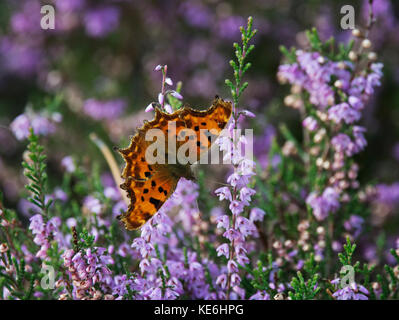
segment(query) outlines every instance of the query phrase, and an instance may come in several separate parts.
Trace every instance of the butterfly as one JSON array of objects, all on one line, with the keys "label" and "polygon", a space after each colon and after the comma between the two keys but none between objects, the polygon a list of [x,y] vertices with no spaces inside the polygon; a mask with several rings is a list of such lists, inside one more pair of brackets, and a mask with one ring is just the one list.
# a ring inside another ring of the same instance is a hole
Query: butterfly
[{"label": "butterfly", "polygon": [[[128,193],[127,194],[130,199],[130,203],[126,212],[118,217],[129,231],[138,229],[151,219],[173,193],[180,178],[195,180],[190,163],[182,164],[178,162],[169,161],[169,156],[176,151],[165,148],[160,151],[164,157],[166,163],[149,163],[146,156],[146,152],[151,142],[147,141],[146,136],[150,129],[160,129],[166,137],[165,147],[170,139],[176,139],[177,149],[184,144],[190,144],[191,139],[195,145],[190,146],[196,148],[196,158],[197,162],[209,149],[215,139],[227,125],[232,114],[232,103],[216,97],[211,107],[203,111],[199,111],[186,106],[170,114],[162,112],[159,108],[155,108],[155,119],[144,123],[143,127],[139,128],[137,134],[131,138],[130,144],[126,149],[117,149],[124,159],[125,166],[121,175],[125,182],[119,186]],[[177,129],[170,133],[171,124]],[[187,132],[195,133],[190,136]]]}]

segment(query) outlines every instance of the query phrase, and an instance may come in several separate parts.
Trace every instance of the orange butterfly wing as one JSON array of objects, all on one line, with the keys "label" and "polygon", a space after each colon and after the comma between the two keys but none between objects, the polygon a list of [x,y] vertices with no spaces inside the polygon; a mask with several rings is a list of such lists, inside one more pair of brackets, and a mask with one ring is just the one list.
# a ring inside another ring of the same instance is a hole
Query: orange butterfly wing
[{"label": "orange butterfly wing", "polygon": [[124,222],[126,229],[131,230],[138,229],[148,221],[161,207],[174,191],[178,181],[162,169],[160,171],[156,171],[153,175],[145,180],[139,180],[129,177],[121,187],[121,188],[126,190],[131,201],[127,212],[120,217],[120,220]]},{"label": "orange butterfly wing", "polygon": [[200,111],[185,107],[181,111],[180,119],[184,120],[187,129],[193,129],[197,136],[195,141],[197,150],[197,160],[208,150],[224,128],[225,128],[232,114],[232,106],[230,102],[223,101],[222,99],[216,98],[213,103],[213,104],[208,110]]},{"label": "orange butterfly wing", "polygon": [[[176,177],[176,171],[172,174],[171,165],[165,164],[148,164],[145,158],[146,150],[148,146],[151,142],[145,140],[146,133],[150,129],[160,129],[166,135],[165,143],[167,147],[168,139],[174,139],[187,129],[194,130],[197,140],[192,140],[196,143],[205,141],[205,145],[196,145],[198,160],[203,153],[208,150],[214,140],[207,137],[200,129],[212,130],[214,136],[218,136],[227,124],[231,116],[232,110],[231,102],[226,102],[221,99],[215,99],[212,106],[207,110],[199,111],[186,107],[182,108],[171,114],[164,113],[156,109],[155,119],[145,124],[132,139],[128,148],[119,150],[125,160],[126,164],[121,176],[126,180],[121,186],[122,189],[126,190],[131,201],[127,212],[119,218],[125,223],[125,227],[130,230],[138,229],[155,214],[175,190],[179,177]],[[169,122],[175,122],[176,128],[176,132],[169,132]],[[184,141],[177,141],[176,146],[177,148],[188,141],[190,137],[186,136]],[[169,157],[165,156],[166,163]]]}]

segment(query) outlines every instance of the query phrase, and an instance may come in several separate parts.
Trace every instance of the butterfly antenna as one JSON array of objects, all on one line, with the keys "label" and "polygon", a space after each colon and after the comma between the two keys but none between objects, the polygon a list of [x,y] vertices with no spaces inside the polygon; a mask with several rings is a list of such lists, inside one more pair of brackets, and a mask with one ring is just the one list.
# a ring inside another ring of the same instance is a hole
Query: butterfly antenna
[{"label": "butterfly antenna", "polygon": [[230,186],[229,184],[223,183],[218,181],[205,178],[204,181],[209,182],[210,182],[220,185],[226,186]]},{"label": "butterfly antenna", "polygon": [[[95,145],[99,148],[103,155],[110,169],[115,182],[117,186],[121,185],[123,183],[122,179],[120,175],[120,171],[116,161],[107,145],[94,133],[90,133],[89,137]],[[125,202],[128,206],[130,202],[125,192],[119,188],[122,198]]]}]

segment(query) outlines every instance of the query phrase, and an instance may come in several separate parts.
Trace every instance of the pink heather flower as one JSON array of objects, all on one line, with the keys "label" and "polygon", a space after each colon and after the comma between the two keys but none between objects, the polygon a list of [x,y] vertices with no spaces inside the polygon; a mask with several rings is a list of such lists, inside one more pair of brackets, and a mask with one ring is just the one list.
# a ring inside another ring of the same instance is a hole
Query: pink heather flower
[{"label": "pink heather flower", "polygon": [[167,77],[165,79],[165,83],[170,86],[174,85],[173,84],[173,80],[172,82],[171,78]]},{"label": "pink heather flower", "polygon": [[249,259],[247,256],[247,251],[242,244],[237,244],[235,247],[235,252],[237,261],[242,265],[249,263]]},{"label": "pink heather flower", "polygon": [[226,274],[222,274],[217,277],[216,284],[220,286],[223,289],[225,289],[227,285],[227,276]]},{"label": "pink heather flower", "polygon": [[180,100],[184,99],[183,98],[183,96],[179,93],[176,91],[172,91],[170,94],[174,97]]},{"label": "pink heather flower", "polygon": [[351,106],[355,109],[359,111],[363,109],[364,107],[364,105],[362,101],[358,97],[354,96],[349,96],[348,101]]},{"label": "pink heather flower", "polygon": [[260,291],[258,290],[255,294],[250,297],[249,300],[270,300],[270,295],[264,291]]},{"label": "pink heather flower", "polygon": [[47,117],[39,114],[34,113],[32,110],[28,110],[27,112],[20,115],[15,118],[10,125],[10,129],[14,134],[17,140],[23,140],[29,137],[30,133],[30,128],[32,128],[34,133],[38,135],[46,136],[55,132],[56,128],[53,121]]},{"label": "pink heather flower", "polygon": [[231,285],[234,286],[238,286],[240,284],[241,280],[240,276],[237,273],[233,273],[231,276]]},{"label": "pink heather flower", "polygon": [[237,215],[243,212],[244,208],[244,203],[240,201],[236,200],[234,200],[230,203],[229,208],[233,214],[233,215]]},{"label": "pink heather flower", "polygon": [[256,116],[254,113],[248,110],[244,110],[239,113],[243,114],[243,115],[251,118],[255,118]]},{"label": "pink heather flower", "polygon": [[158,100],[159,104],[163,105],[164,104],[164,100],[165,98],[163,94],[161,93],[159,93],[158,96]]},{"label": "pink heather flower", "polygon": [[303,120],[302,124],[307,130],[312,132],[313,131],[317,130],[318,126],[318,124],[317,120],[310,116],[308,116]]},{"label": "pink heather flower", "polygon": [[255,190],[248,187],[243,187],[240,191],[240,200],[245,204],[243,205],[247,206],[250,204],[251,198],[256,192]]},{"label": "pink heather flower", "polygon": [[238,268],[237,263],[233,260],[229,260],[227,264],[227,269],[229,273],[234,273],[238,272]]},{"label": "pink heather flower", "polygon": [[165,111],[170,114],[173,113],[173,109],[172,109],[171,105],[167,104],[164,106]]},{"label": "pink heather flower", "polygon": [[225,243],[223,244],[218,247],[217,246],[216,252],[217,250],[217,255],[220,256],[224,255],[227,258],[229,258],[229,247],[227,243]]},{"label": "pink heather flower", "polygon": [[236,220],[236,227],[244,237],[247,237],[248,235],[252,235],[256,234],[256,229],[253,223],[253,222],[242,216],[238,216]]},{"label": "pink heather flower", "polygon": [[226,215],[225,215],[218,217],[216,220],[217,224],[217,228],[223,228],[227,230],[228,229],[230,225],[230,221],[228,216]]},{"label": "pink heather flower", "polygon": [[75,172],[76,168],[75,164],[74,163],[73,158],[71,156],[67,156],[63,158],[61,162],[61,166],[67,171],[65,172],[71,173]]},{"label": "pink heather flower", "polygon": [[30,121],[26,114],[22,114],[18,116],[17,116],[10,125],[10,128],[18,140],[23,140],[27,138],[30,134],[29,130],[31,126]]},{"label": "pink heather flower", "polygon": [[264,215],[265,215],[265,211],[259,208],[255,208],[257,207],[253,208],[252,207],[250,214],[250,219],[252,222],[259,221],[263,221]]},{"label": "pink heather flower", "polygon": [[157,65],[154,69],[154,71],[159,71],[164,67],[161,65]]},{"label": "pink heather flower", "polygon": [[313,192],[307,197],[306,202],[308,204],[312,207],[314,215],[318,221],[322,221],[327,217],[329,213],[335,212],[340,206],[338,193],[332,187],[326,188],[321,196],[317,196],[316,192]]},{"label": "pink heather flower", "polygon": [[93,197],[94,196],[86,196],[84,200],[84,205],[91,213],[100,214],[102,210],[102,205],[98,199]]},{"label": "pink heather flower", "polygon": [[360,112],[356,110],[351,108],[348,103],[344,102],[336,105],[332,107],[328,110],[328,115],[329,119],[334,121],[336,123],[341,123],[343,120],[346,124],[350,124],[354,122],[359,120],[361,118],[361,114]]},{"label": "pink heather flower", "polygon": [[230,188],[226,187],[222,187],[215,190],[216,195],[218,195],[219,199],[219,201],[226,199],[230,201],[232,200],[232,196],[230,190]]},{"label": "pink heather flower", "polygon": [[338,152],[344,152],[349,149],[348,148],[351,142],[351,141],[348,135],[341,133],[340,133],[334,137],[331,141],[333,148]]},{"label": "pink heather flower", "polygon": [[[369,292],[364,286],[356,284],[357,283],[351,283],[351,284],[347,286],[344,288],[338,290],[332,295],[338,300],[368,300],[367,294],[369,294]],[[331,283],[336,284],[338,284],[340,280],[339,278],[332,280]]]},{"label": "pink heather flower", "polygon": [[237,230],[236,230],[232,228],[229,229],[222,235],[230,241],[237,240],[243,237],[242,236]]},{"label": "pink heather flower", "polygon": [[355,140],[354,141],[357,148],[356,147],[356,152],[360,152],[361,151],[368,145],[363,133],[367,130],[363,127],[359,126],[354,126],[352,132]]},{"label": "pink heather flower", "polygon": [[234,187],[237,186],[242,178],[242,176],[236,172],[232,173],[227,179],[227,182],[232,186]]},{"label": "pink heather flower", "polygon": [[151,103],[145,108],[145,112],[150,112],[154,110],[154,108],[153,103]]}]

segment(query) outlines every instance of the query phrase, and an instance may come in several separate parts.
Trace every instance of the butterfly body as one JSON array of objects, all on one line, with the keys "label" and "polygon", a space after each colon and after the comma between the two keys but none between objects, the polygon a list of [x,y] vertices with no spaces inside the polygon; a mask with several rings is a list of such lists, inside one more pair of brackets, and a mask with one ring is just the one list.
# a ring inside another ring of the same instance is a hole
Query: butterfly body
[{"label": "butterfly body", "polygon": [[[215,137],[225,128],[231,116],[232,107],[230,102],[226,102],[221,99],[216,99],[208,110],[200,111],[185,107],[171,114],[168,114],[156,109],[155,119],[146,123],[131,140],[129,147],[125,149],[118,149],[125,160],[126,164],[121,176],[126,180],[120,187],[126,190],[131,201],[127,212],[120,217],[127,229],[132,230],[139,228],[157,212],[174,191],[180,178],[184,177],[189,180],[195,180],[190,163],[180,163],[176,156],[176,150],[185,144],[196,151],[196,161],[210,148],[212,141],[206,137],[203,129],[212,129]],[[151,143],[146,138],[150,129],[158,129],[166,137],[163,149],[157,150],[156,154],[161,153],[164,163],[154,163],[149,160],[147,151]],[[177,149],[168,150],[169,144],[175,138]]]}]

